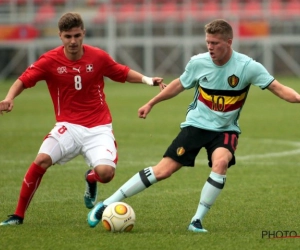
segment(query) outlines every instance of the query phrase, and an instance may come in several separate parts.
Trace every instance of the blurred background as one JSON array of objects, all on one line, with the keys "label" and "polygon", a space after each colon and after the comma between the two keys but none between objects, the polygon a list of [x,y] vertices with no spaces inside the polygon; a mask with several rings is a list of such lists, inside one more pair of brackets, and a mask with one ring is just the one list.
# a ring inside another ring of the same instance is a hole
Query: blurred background
[{"label": "blurred background", "polygon": [[206,51],[204,31],[204,25],[214,19],[219,18],[225,19],[231,23],[234,29],[234,49],[247,54],[264,65],[273,74],[300,77],[300,0],[0,0],[0,80],[18,76],[43,53],[61,44],[58,34],[57,21],[64,12],[74,11],[79,12],[83,17],[87,33],[85,43],[99,47],[107,51],[117,61],[128,65],[132,68],[148,75],[179,76],[192,55]]}]

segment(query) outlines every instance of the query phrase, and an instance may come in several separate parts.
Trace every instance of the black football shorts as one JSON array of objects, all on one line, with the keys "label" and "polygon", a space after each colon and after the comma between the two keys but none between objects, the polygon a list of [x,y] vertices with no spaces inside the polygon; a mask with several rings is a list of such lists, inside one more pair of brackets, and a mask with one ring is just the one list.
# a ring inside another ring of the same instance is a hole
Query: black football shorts
[{"label": "black football shorts", "polygon": [[181,129],[179,133],[165,152],[164,157],[169,157],[185,166],[189,166],[193,167],[195,164],[195,160],[198,154],[203,147],[207,150],[208,164],[210,168],[212,166],[211,157],[212,154],[216,148],[222,147],[226,148],[232,153],[233,157],[229,163],[228,167],[235,164],[235,158],[234,153],[236,149],[238,142],[238,132],[229,131],[219,132],[206,130],[198,128],[192,126],[188,126]]}]

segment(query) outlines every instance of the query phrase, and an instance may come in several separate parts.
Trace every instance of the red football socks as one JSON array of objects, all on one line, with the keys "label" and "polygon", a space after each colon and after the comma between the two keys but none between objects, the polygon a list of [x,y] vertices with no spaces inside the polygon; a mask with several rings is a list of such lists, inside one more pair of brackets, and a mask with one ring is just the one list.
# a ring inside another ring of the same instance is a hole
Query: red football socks
[{"label": "red football socks", "polygon": [[17,207],[15,211],[15,215],[17,215],[23,218],[32,198],[40,183],[43,176],[46,171],[47,170],[39,166],[34,163],[32,163],[24,177],[21,188],[18,202]]},{"label": "red football socks", "polygon": [[98,181],[101,182],[101,181],[98,175],[96,174],[94,170],[93,170],[91,171],[90,171],[86,178],[89,183],[94,183]]},{"label": "red football socks", "polygon": [[86,179],[89,183],[93,183],[97,182],[104,183],[102,179],[101,181],[101,179],[97,173],[96,174],[94,170],[93,170],[87,175]]}]

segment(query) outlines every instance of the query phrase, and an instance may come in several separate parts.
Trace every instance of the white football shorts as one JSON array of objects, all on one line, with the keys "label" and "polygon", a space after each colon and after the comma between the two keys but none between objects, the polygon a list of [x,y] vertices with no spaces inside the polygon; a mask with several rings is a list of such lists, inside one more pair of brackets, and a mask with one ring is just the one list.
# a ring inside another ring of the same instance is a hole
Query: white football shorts
[{"label": "white football shorts", "polygon": [[93,167],[100,165],[109,165],[116,168],[118,158],[117,151],[117,146],[114,135],[113,136],[112,124],[97,126],[92,128],[88,128],[78,125],[72,124],[65,122],[58,122],[44,140],[40,148],[38,153],[44,153],[50,156],[53,164],[64,164],[79,155],[83,156],[88,166]]}]

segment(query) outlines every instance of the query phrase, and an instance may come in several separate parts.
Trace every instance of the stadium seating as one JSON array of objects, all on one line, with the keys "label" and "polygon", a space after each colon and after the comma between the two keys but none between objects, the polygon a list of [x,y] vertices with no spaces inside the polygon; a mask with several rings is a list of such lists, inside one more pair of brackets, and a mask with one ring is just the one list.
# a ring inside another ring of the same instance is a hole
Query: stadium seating
[{"label": "stadium seating", "polygon": [[200,7],[201,7],[199,3],[195,1],[192,1],[189,3],[184,4],[182,8],[183,10],[183,19],[187,19],[192,18],[194,20],[200,19],[201,17],[201,11]]},{"label": "stadium seating", "polygon": [[235,17],[237,17],[241,15],[242,10],[242,6],[239,0],[231,0],[230,2],[223,4],[222,8],[225,15],[229,15]]},{"label": "stadium seating", "polygon": [[262,4],[261,0],[249,0],[245,2],[243,8],[244,12],[243,10],[242,15],[243,13],[242,17],[245,18],[257,18],[262,17],[262,13],[263,7],[262,9]]},{"label": "stadium seating", "polygon": [[213,1],[207,0],[209,1],[204,1],[202,5],[201,9],[203,13],[201,16],[205,19],[212,18],[216,18],[221,17],[221,5],[217,1]]},{"label": "stadium seating", "polygon": [[106,21],[108,15],[110,15],[110,14],[112,10],[111,11],[111,6],[109,5],[104,4],[100,5],[97,9],[96,14],[92,21],[94,23],[98,24],[102,23]]},{"label": "stadium seating", "polygon": [[129,2],[129,3],[121,5],[120,6],[115,12],[117,13],[116,18],[118,22],[133,21],[138,21],[137,16],[139,15],[137,5],[133,3]]},{"label": "stadium seating", "polygon": [[300,14],[300,1],[298,0],[288,0],[286,4],[285,9],[288,15],[291,17],[299,16]]},{"label": "stadium seating", "polygon": [[173,2],[170,1],[159,6],[158,7],[154,13],[154,16],[155,20],[160,21],[180,21],[181,17],[179,13],[179,8],[177,4]]},{"label": "stadium seating", "polygon": [[270,11],[272,16],[276,16],[276,17],[282,14],[283,14],[283,2],[280,0],[274,0],[269,3]]},{"label": "stadium seating", "polygon": [[56,14],[56,11],[53,5],[47,3],[47,4],[42,5],[39,7],[34,19],[34,23],[37,25],[43,25],[49,21],[53,20]]},{"label": "stadium seating", "polygon": [[[158,22],[171,21],[181,22],[189,18],[196,21],[198,20],[203,21],[214,18],[236,17],[240,19],[260,19],[265,17],[280,18],[287,20],[300,16],[300,0],[214,0],[136,0],[85,0],[79,1],[57,0],[0,0],[1,8],[1,12],[8,12],[12,9],[15,11],[21,11],[26,12],[28,8],[22,8],[33,4],[37,12],[35,18],[35,22],[43,23],[48,21],[52,18],[56,18],[59,11],[65,11],[67,6],[69,8],[81,9],[85,11],[90,11],[96,14],[92,21],[97,23],[105,21],[108,15],[113,15],[119,23],[127,20],[131,22],[140,22],[149,18],[153,19]],[[16,8],[11,8],[12,3],[15,5]],[[52,5],[52,10],[48,7]]]}]

